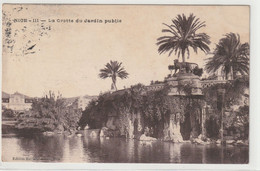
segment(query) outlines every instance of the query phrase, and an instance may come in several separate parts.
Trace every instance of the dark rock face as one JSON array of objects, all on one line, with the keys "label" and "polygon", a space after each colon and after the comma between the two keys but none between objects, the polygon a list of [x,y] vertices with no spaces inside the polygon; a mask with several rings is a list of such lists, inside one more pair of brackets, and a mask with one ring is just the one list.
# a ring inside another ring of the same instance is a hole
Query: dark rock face
[{"label": "dark rock face", "polygon": [[103,127],[100,131],[100,137],[119,137],[120,135],[120,134],[119,130],[112,130],[106,127]]},{"label": "dark rock face", "polygon": [[[157,84],[150,86],[148,91],[145,86],[134,87],[120,94],[106,94],[101,97],[98,106],[93,104],[93,108],[97,108],[96,112],[104,108],[101,118],[96,121],[102,121],[103,126],[97,128],[102,128],[100,136],[108,137],[121,136],[128,138],[140,138],[142,134],[150,137],[154,137],[158,139],[167,140],[175,142],[181,142],[184,140],[189,140],[192,138],[197,138],[201,134],[205,134],[202,130],[203,120],[202,122],[203,109],[205,105],[203,100],[202,89],[199,77],[191,73],[178,73],[173,76],[166,79],[164,83],[160,83],[160,89],[153,89]],[[99,115],[99,113],[93,114],[93,118]],[[144,92],[138,89],[144,89]]]}]

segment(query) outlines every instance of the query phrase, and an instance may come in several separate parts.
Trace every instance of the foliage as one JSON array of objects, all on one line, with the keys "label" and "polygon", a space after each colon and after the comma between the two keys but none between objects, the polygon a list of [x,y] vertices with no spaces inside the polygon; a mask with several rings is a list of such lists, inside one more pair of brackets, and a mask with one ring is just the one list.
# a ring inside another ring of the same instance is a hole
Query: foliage
[{"label": "foliage", "polygon": [[197,65],[192,71],[193,74],[198,76],[201,77],[203,73],[203,69],[198,67]]},{"label": "foliage", "polygon": [[184,92],[187,96],[191,96],[192,94],[192,87],[190,83],[186,83],[188,84],[185,84],[181,85],[183,84],[178,84],[177,89],[180,94],[182,93],[180,92]]},{"label": "foliage", "polygon": [[15,116],[15,114],[13,110],[9,109],[4,109],[2,113],[2,117],[5,118],[14,118]]},{"label": "foliage", "polygon": [[189,47],[193,49],[196,54],[198,50],[198,48],[203,51],[203,52],[208,53],[210,50],[208,46],[210,43],[210,37],[205,33],[196,33],[199,29],[206,26],[205,22],[201,22],[195,15],[191,14],[187,17],[183,14],[182,15],[178,15],[175,19],[172,20],[172,24],[171,25],[163,24],[168,27],[167,29],[163,29],[162,32],[170,33],[172,35],[168,36],[163,36],[157,39],[157,45],[159,46],[158,51],[161,54],[169,51],[169,57],[173,52],[178,55],[178,59],[182,55],[182,61],[185,62],[185,53],[187,53],[189,59],[190,54]]},{"label": "foliage", "polygon": [[124,68],[124,67],[120,66],[122,65],[121,61],[120,63],[117,61],[110,61],[110,63],[108,63],[104,66],[106,67],[100,70],[100,72],[99,77],[103,79],[107,79],[105,78],[111,77],[112,81],[111,89],[113,89],[117,90],[116,83],[117,76],[118,77],[122,79],[126,79],[128,76],[129,75]]},{"label": "foliage", "polygon": [[173,70],[175,69],[174,65],[170,65],[169,64],[168,69],[172,71]]},{"label": "foliage", "polygon": [[109,105],[109,101],[107,99],[110,93],[105,93],[107,94],[102,94],[97,98],[99,99],[93,99],[88,105],[82,113],[82,116],[79,121],[79,125],[82,127],[84,127],[88,124],[90,128],[101,128],[104,121],[107,121],[107,115],[106,111],[108,112],[110,109]]},{"label": "foliage", "polygon": [[[143,118],[142,131],[146,127],[153,131],[153,136],[158,137],[163,133],[164,125],[170,121],[185,123],[186,117],[191,118],[192,122],[190,123],[192,128],[192,134],[200,132],[198,125],[201,125],[202,109],[206,102],[210,107],[206,109],[207,111],[206,120],[206,127],[211,137],[217,137],[221,121],[219,96],[218,89],[225,89],[225,107],[226,111],[232,111],[233,106],[236,105],[241,106],[241,96],[245,94],[245,90],[249,87],[249,81],[248,77],[242,77],[231,81],[229,81],[225,84],[219,84],[203,89],[204,96],[194,96],[191,94],[192,86],[188,84],[178,86],[179,91],[185,92],[186,96],[169,96],[168,93],[172,87],[169,85],[164,87],[163,89],[151,91],[144,86],[140,84],[131,87],[131,88],[110,93],[101,94],[98,99],[91,102],[84,111],[79,123],[80,126],[83,127],[88,124],[92,128],[100,128],[106,125],[109,117],[112,116],[118,118],[120,124],[118,128],[129,132],[131,125],[139,115]],[[236,122],[238,123],[236,119],[238,115],[245,114],[243,121],[246,126],[246,119],[247,113],[241,109],[241,112],[235,111],[224,118],[225,129],[229,129],[229,127],[233,127]]]},{"label": "foliage", "polygon": [[169,89],[168,87],[164,88],[164,89],[156,91],[150,91],[147,93],[143,95],[142,104],[143,104],[141,110],[142,113],[147,126],[152,127],[150,126],[155,125],[159,123],[160,122],[164,122],[169,120],[170,110],[167,95]]},{"label": "foliage", "polygon": [[239,132],[243,134],[239,135],[242,137],[240,138],[245,138],[247,139],[249,135],[249,107],[248,105],[244,105],[243,107],[242,105],[236,113],[236,117],[237,116],[235,119],[234,126],[237,130]]},{"label": "foliage", "polygon": [[22,129],[22,128],[26,129],[27,128],[36,128],[41,131],[52,131],[57,130],[61,131],[66,130],[70,131],[75,130],[78,124],[79,116],[80,118],[81,113],[79,109],[76,109],[72,106],[67,106],[64,97],[63,99],[60,93],[56,98],[54,93],[50,91],[49,96],[47,95],[44,97],[38,99],[34,99],[31,110],[22,115],[19,116],[19,122],[17,126]]},{"label": "foliage", "polygon": [[229,108],[233,105],[239,105],[241,100],[241,96],[245,94],[245,90],[249,88],[249,77],[245,76],[243,77],[241,77],[234,80],[231,80],[226,83],[213,85],[207,88],[205,88],[202,90],[205,97],[205,100],[212,108],[217,110],[217,98],[219,94],[218,92],[220,88],[225,90],[224,103],[225,101],[225,108]]},{"label": "foliage", "polygon": [[138,114],[143,118],[143,128],[147,127],[154,131],[153,135],[159,137],[162,132],[164,128],[164,123],[169,123],[171,117],[173,118],[175,123],[179,121],[184,122],[186,112],[187,113],[193,113],[198,120],[200,112],[194,112],[194,108],[198,108],[200,111],[202,103],[201,99],[193,100],[189,97],[175,96],[168,96],[169,91],[171,87],[166,85],[162,90],[148,91],[143,85],[139,84],[128,89],[123,91],[119,91],[112,93],[108,93],[100,95],[96,101],[92,101],[87,107],[82,116],[79,123],[80,126],[83,127],[88,124],[92,128],[100,128],[105,125],[107,121],[109,116],[114,116],[118,118],[120,122],[120,129],[128,131],[131,127],[129,123],[134,123],[135,119],[136,119]]},{"label": "foliage", "polygon": [[137,112],[140,108],[141,104],[141,93],[143,90],[143,85],[139,84],[135,86],[133,86],[129,89],[112,93],[107,92],[109,93],[102,94],[99,96],[97,100],[93,100],[86,108],[83,112],[82,116],[79,123],[81,126],[85,126],[87,124],[92,128],[99,128],[103,126],[107,121],[108,115],[117,115],[119,114],[124,115]]},{"label": "foliage", "polygon": [[247,43],[241,44],[240,41],[240,36],[233,33],[228,33],[230,34],[226,34],[224,38],[220,39],[219,43],[216,46],[216,48],[213,53],[214,55],[213,57],[209,58],[205,68],[208,72],[214,72],[218,70],[220,68],[225,74],[226,79],[228,79],[228,74],[231,74],[232,78],[230,79],[236,78],[236,77],[239,73],[242,75],[248,75],[249,73],[249,44]]},{"label": "foliage", "polygon": [[[205,100],[210,107],[210,113],[208,110],[207,121],[210,125],[214,125],[215,130],[210,130],[207,125],[207,131],[213,133],[211,134],[217,135],[214,132],[220,128],[221,122],[221,108],[223,102],[225,111],[226,111],[223,117],[224,130],[237,130],[235,131],[242,135],[242,132],[247,132],[247,128],[249,124],[248,120],[249,116],[249,110],[248,105],[244,103],[241,99],[243,99],[243,96],[246,96],[245,90],[249,88],[249,77],[245,76],[232,80],[225,84],[219,84],[203,89],[203,92]],[[218,93],[219,89],[225,89],[224,97],[224,101],[221,103],[222,95]],[[239,106],[241,107],[237,110],[234,109],[234,106]],[[242,124],[243,130],[240,129]]]}]

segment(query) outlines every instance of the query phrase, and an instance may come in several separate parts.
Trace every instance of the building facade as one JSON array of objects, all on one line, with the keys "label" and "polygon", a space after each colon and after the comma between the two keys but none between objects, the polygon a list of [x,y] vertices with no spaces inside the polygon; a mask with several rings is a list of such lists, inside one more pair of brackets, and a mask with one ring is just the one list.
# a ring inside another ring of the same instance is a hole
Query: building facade
[{"label": "building facade", "polygon": [[13,93],[15,94],[10,94],[3,92],[2,93],[2,106],[5,108],[13,110],[17,112],[26,111],[30,109],[33,101],[33,99],[29,97],[18,92]]},{"label": "building facade", "polygon": [[90,102],[94,97],[86,96],[81,96],[77,99],[78,109],[80,109],[85,110],[85,109]]}]

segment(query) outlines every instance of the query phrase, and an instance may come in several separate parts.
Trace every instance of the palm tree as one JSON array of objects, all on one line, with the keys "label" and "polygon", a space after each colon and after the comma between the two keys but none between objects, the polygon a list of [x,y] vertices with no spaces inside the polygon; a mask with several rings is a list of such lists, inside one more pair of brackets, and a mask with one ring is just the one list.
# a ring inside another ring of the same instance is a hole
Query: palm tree
[{"label": "palm tree", "polygon": [[190,55],[189,46],[193,49],[196,54],[198,49],[198,48],[204,52],[204,53],[208,53],[210,50],[208,46],[210,43],[210,37],[205,33],[196,33],[196,31],[203,27],[206,27],[205,22],[201,22],[199,18],[197,18],[192,14],[190,14],[187,18],[183,13],[182,15],[178,15],[175,19],[172,20],[172,24],[168,25],[164,23],[163,24],[168,27],[167,29],[163,29],[162,32],[167,32],[171,34],[170,36],[163,36],[157,39],[157,45],[159,46],[158,51],[161,54],[169,51],[169,57],[173,52],[178,55],[178,59],[182,55],[182,61],[185,62],[185,53],[187,53],[187,57],[188,59]]},{"label": "palm tree", "polygon": [[111,77],[112,81],[111,89],[113,90],[113,89],[117,90],[116,81],[117,77],[121,78],[122,79],[128,78],[128,74],[129,75],[124,68],[124,67],[120,66],[122,65],[121,61],[120,63],[117,61],[110,61],[110,63],[108,63],[104,66],[106,67],[102,69],[100,69],[100,72],[99,77],[103,79],[105,79],[109,77]]},{"label": "palm tree", "polygon": [[249,44],[247,43],[241,44],[240,41],[240,37],[238,34],[230,33],[226,34],[224,38],[220,39],[219,43],[217,44],[215,49],[213,53],[214,55],[213,57],[209,58],[205,68],[208,72],[215,72],[219,69],[221,69],[225,74],[225,79],[228,79],[228,75],[230,74],[230,80],[234,79],[237,75],[239,73],[242,75],[248,75],[249,73]]}]

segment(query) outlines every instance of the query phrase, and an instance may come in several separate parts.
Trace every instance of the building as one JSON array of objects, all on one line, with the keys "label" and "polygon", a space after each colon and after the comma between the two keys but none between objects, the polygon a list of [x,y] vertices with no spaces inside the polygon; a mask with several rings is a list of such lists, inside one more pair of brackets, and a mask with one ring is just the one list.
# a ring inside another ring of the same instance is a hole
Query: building
[{"label": "building", "polygon": [[89,96],[85,95],[87,96],[80,96],[77,100],[78,109],[86,110],[84,109],[87,107],[91,100],[95,99],[97,97],[95,96]]},{"label": "building", "polygon": [[25,111],[30,109],[33,101],[33,99],[29,97],[18,92],[13,93],[15,94],[10,94],[3,92],[2,93],[2,105],[4,108],[11,109],[17,112]]}]

